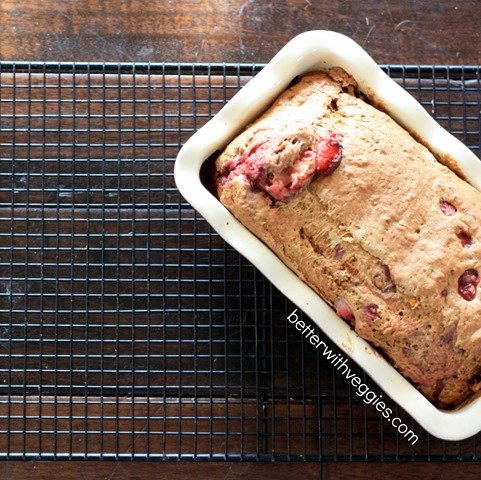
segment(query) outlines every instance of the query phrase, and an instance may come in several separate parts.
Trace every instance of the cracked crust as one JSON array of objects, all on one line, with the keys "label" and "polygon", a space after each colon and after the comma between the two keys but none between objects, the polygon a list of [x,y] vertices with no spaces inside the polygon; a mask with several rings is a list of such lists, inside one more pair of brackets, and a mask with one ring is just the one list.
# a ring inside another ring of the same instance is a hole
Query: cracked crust
[{"label": "cracked crust", "polygon": [[[338,303],[352,310],[355,331],[383,352],[398,370],[439,407],[454,407],[479,388],[478,379],[481,369],[481,292],[477,288],[478,277],[466,273],[481,270],[481,213],[473,206],[481,204],[481,194],[434,158],[430,152],[387,115],[355,95],[355,81],[338,67],[327,74],[318,72],[304,75],[298,83],[282,94],[269,110],[235,139],[218,158],[216,164],[219,199],[238,219],[263,241],[302,279],[334,307]],[[329,175],[314,175],[285,201],[274,201],[263,189],[256,188],[241,175],[225,176],[226,166],[240,157],[262,138],[277,138],[284,148],[265,151],[261,168],[273,174],[286,167],[313,138],[323,137],[332,131],[341,138],[342,159],[337,169]],[[470,294],[463,297],[459,292],[464,288]]]}]

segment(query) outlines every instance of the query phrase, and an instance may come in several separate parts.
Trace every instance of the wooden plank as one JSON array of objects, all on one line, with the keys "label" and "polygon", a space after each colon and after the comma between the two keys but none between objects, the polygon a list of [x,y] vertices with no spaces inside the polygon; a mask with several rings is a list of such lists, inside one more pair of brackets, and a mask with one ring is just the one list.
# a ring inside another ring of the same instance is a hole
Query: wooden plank
[{"label": "wooden plank", "polygon": [[41,207],[63,205],[110,207],[134,204],[153,208],[178,206],[180,199],[173,179],[173,162],[181,145],[221,107],[249,77],[191,76],[156,75],[138,74],[134,78],[132,74],[112,75],[26,74],[1,72],[0,107],[2,121],[0,132],[0,204],[8,205],[12,203]]},{"label": "wooden plank", "polygon": [[476,464],[442,463],[426,463],[420,462],[404,464],[400,463],[348,463],[344,462],[334,463],[287,463],[283,462],[273,463],[204,463],[166,463],[144,462],[140,463],[114,462],[58,461],[54,463],[38,461],[32,462],[11,461],[2,463],[2,472],[7,480],[47,480],[51,478],[62,480],[77,480],[81,471],[83,478],[99,478],[113,480],[150,480],[154,478],[161,480],[191,478],[219,480],[243,478],[251,480],[263,480],[267,478],[275,478],[279,480],[290,480],[295,477],[305,480],[342,480],[346,479],[361,480],[373,478],[395,478],[401,480],[408,480],[422,478],[428,480],[437,480],[441,478],[451,478],[461,475],[464,480],[475,480],[479,478],[479,468]]},{"label": "wooden plank", "polygon": [[448,0],[417,2],[402,0],[395,2],[319,2],[300,0],[278,2],[255,0],[247,3],[230,0],[222,3],[222,9],[215,0],[196,2],[152,2],[145,0],[118,1],[114,8],[92,0],[2,0],[0,11],[0,58],[7,59],[49,60],[149,61],[220,62],[266,62],[291,38],[298,33],[314,29],[329,29],[349,35],[366,48],[379,63],[434,64],[480,64],[480,49],[473,48],[480,40],[478,19],[481,15],[481,4],[475,0],[454,3]]},{"label": "wooden plank", "polygon": [[240,401],[234,398],[216,399],[121,397],[88,397],[29,397],[12,397],[9,404],[3,396],[0,400],[0,450],[14,455],[39,452],[52,455],[56,453],[78,455],[92,454],[99,457],[102,452],[105,458],[121,457],[129,458],[138,452],[143,456],[150,455],[154,458],[176,458],[185,455],[189,457],[198,456],[207,458],[213,452],[220,456],[237,455],[244,452],[254,454],[262,450],[262,410],[255,400]]},{"label": "wooden plank", "polygon": [[321,476],[321,465],[314,463],[288,463],[280,462],[275,464],[269,463],[194,463],[190,462],[178,463],[165,463],[143,462],[139,463],[119,462],[89,462],[75,461],[69,462],[59,461],[54,463],[48,462],[29,462],[11,461],[1,466],[3,478],[10,480],[48,480],[52,478],[60,480],[74,480],[92,478],[110,480],[150,480],[154,478],[158,480],[180,480],[189,478],[215,480],[233,480],[243,478],[250,480],[264,480],[268,478],[274,478],[278,480],[290,480],[297,477],[306,480],[319,480]]},{"label": "wooden plank", "polygon": [[374,410],[355,402],[337,401],[336,406],[324,400],[321,407],[312,400],[279,399],[264,402],[259,396],[231,396],[226,390],[223,397],[189,397],[186,393],[182,396],[149,397],[125,395],[100,397],[90,394],[71,396],[24,396],[0,397],[0,449],[14,457],[22,454],[67,455],[79,456],[89,454],[98,457],[102,451],[105,458],[121,457],[130,459],[133,453],[154,458],[176,458],[180,455],[199,458],[247,455],[253,458],[257,455],[263,458],[271,454],[283,459],[322,458],[326,460],[380,458],[390,461],[413,458],[468,458],[474,454],[472,438],[461,442],[442,442],[432,438],[428,440],[422,428],[411,423],[407,414],[393,410],[420,437],[414,446],[399,434]]},{"label": "wooden plank", "polygon": [[422,462],[410,463],[355,463],[339,462],[333,463],[323,464],[323,479],[334,480],[344,480],[347,478],[351,480],[363,480],[375,478],[394,478],[397,480],[409,480],[421,478],[425,480],[437,480],[447,478],[454,478],[459,477],[468,480],[475,480],[479,479],[479,464],[461,463],[463,464],[446,462],[440,463],[426,463]]}]

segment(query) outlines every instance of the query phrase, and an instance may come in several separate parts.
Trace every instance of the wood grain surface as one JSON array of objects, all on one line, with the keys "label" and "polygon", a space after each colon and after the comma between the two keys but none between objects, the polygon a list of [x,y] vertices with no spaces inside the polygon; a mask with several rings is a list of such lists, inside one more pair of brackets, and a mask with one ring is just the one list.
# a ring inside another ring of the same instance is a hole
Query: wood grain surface
[{"label": "wood grain surface", "polygon": [[33,461],[27,462],[13,461],[0,463],[1,479],[24,480],[91,480],[181,480],[188,479],[233,480],[241,479],[256,480],[362,480],[376,478],[392,480],[439,480],[457,478],[464,480],[479,480],[480,468],[477,464],[440,463],[436,464],[398,464],[348,463],[344,462],[324,464],[308,463],[229,463],[161,463],[97,462],[76,461],[40,462]]},{"label": "wood grain surface", "polygon": [[177,463],[163,463],[93,462],[66,462],[62,461],[54,463],[46,462],[24,462],[14,461],[3,465],[2,479],[43,480],[85,480],[89,479],[102,480],[187,480],[203,478],[210,480],[235,480],[239,479],[258,480],[290,480],[294,478],[305,480],[321,480],[321,465],[313,463],[305,464],[280,462],[275,464],[263,463],[193,463],[189,462]]},{"label": "wood grain surface", "polygon": [[378,63],[413,64],[480,64],[480,34],[481,2],[474,0],[453,1],[449,0],[407,0],[333,1],[303,0],[275,1],[253,0],[178,0],[161,1],[139,0],[2,0],[0,4],[0,58],[4,60],[100,61],[177,62],[267,62],[283,44],[300,32],[315,29],[331,29],[348,35],[365,47]]},{"label": "wood grain surface", "polygon": [[[332,29],[348,35],[361,44],[379,63],[410,64],[479,64],[481,59],[480,34],[481,2],[476,0],[454,1],[448,0],[430,1],[403,0],[339,1],[293,0],[289,1],[233,0],[152,1],[140,0],[1,0],[0,5],[0,60],[180,62],[267,62],[281,46],[299,32],[314,29]],[[432,463],[384,464],[362,463],[292,463],[288,464],[218,463],[212,464],[198,463],[58,462],[12,462],[0,462],[0,479],[79,479],[96,478],[113,480],[157,478],[264,479],[370,479],[374,477],[406,479],[416,478],[433,479],[459,477],[463,479],[479,478],[479,464]],[[48,418],[42,425],[31,424],[32,429],[51,427],[48,398],[44,398],[44,413]],[[32,188],[30,202],[42,202],[49,196]],[[237,399],[237,407],[255,416],[255,406],[248,403],[240,407]],[[123,407],[127,418],[132,408],[145,409],[141,401],[135,408],[127,401]],[[243,426],[255,437],[257,426],[254,422]],[[135,447],[127,438],[122,446],[127,451]],[[192,124],[185,124],[186,131],[200,126],[191,118]],[[297,401],[288,405],[294,411],[303,408]],[[222,403],[209,408],[222,415]],[[135,440],[139,449],[145,448],[140,437]],[[174,443],[169,448],[175,451],[175,439],[162,440]],[[27,155],[27,151],[18,148],[17,155]],[[168,151],[169,156],[175,156],[176,146]],[[385,447],[389,447],[390,436],[385,436]],[[136,141],[149,141],[140,134]],[[63,127],[71,127],[67,116]],[[185,410],[197,408],[186,403]],[[5,408],[6,403],[0,399],[0,408]],[[83,141],[81,131],[76,141]],[[31,440],[36,443],[39,437],[34,435]],[[7,413],[0,412],[3,422]],[[176,409],[174,401],[168,408]],[[6,89],[2,94],[14,94]],[[25,212],[17,211],[21,219]],[[12,408],[22,408],[20,402]],[[35,154],[33,146],[28,153]],[[54,441],[46,436],[45,442]]]}]

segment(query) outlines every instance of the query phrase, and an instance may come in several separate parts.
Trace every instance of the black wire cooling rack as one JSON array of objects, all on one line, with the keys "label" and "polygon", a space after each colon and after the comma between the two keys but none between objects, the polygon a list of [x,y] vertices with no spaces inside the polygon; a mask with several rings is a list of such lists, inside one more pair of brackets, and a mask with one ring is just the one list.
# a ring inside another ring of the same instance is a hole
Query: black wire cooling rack
[{"label": "black wire cooling rack", "polygon": [[[262,67],[255,65],[221,65],[0,63],[0,458],[106,458],[186,460],[480,460],[476,437],[460,442],[443,442],[430,436],[388,398],[386,402],[419,438],[414,445],[387,423],[374,407],[364,404],[338,372],[285,320],[295,308],[250,264],[227,246],[180,196],[173,182],[173,163],[180,146]],[[478,67],[440,67],[391,66],[384,69],[421,101],[431,114],[478,154],[480,145],[480,84]],[[376,393],[379,389],[354,365],[350,365]]]}]

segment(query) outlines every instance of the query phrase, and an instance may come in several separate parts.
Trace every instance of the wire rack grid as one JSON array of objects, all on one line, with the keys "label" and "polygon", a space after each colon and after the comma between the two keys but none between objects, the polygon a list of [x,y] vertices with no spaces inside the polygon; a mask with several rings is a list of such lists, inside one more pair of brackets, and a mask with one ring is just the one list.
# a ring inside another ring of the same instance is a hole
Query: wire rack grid
[{"label": "wire rack grid", "polygon": [[[420,438],[413,446],[370,406],[363,403],[339,373],[286,322],[294,307],[248,262],[227,246],[180,196],[173,182],[173,163],[181,144],[262,68],[258,65],[110,64],[0,63],[0,458],[45,459],[58,458],[194,460],[379,460],[480,460],[476,437],[462,442],[443,442],[429,436],[389,399],[391,408]],[[385,71],[417,97],[432,115],[479,155],[481,93],[478,67],[385,66]],[[376,392],[377,388],[353,363],[350,367]]]}]

